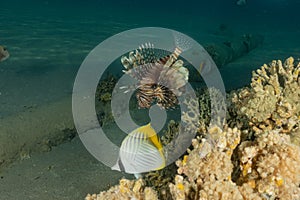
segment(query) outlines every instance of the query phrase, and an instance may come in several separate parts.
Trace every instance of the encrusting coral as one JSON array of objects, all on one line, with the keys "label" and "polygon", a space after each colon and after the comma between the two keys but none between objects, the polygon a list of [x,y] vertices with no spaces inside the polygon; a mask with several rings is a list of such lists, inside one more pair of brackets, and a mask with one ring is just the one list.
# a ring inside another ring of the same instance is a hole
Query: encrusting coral
[{"label": "encrusting coral", "polygon": [[[287,200],[300,200],[300,149],[299,145],[300,137],[299,126],[300,122],[300,64],[295,64],[293,58],[289,58],[283,63],[279,61],[274,61],[269,65],[264,65],[253,74],[250,87],[242,89],[231,94],[230,99],[228,122],[222,126],[212,125],[199,129],[204,132],[192,140],[192,146],[182,158],[176,161],[177,169],[174,179],[164,184],[168,185],[170,196],[162,198],[153,187],[147,187],[143,179],[131,180],[121,179],[120,184],[100,194],[88,195],[85,200],[116,199],[171,199],[182,200],[188,199],[211,200],[274,200],[278,199]],[[174,130],[179,127],[172,123]],[[197,118],[192,118],[195,125]]]}]

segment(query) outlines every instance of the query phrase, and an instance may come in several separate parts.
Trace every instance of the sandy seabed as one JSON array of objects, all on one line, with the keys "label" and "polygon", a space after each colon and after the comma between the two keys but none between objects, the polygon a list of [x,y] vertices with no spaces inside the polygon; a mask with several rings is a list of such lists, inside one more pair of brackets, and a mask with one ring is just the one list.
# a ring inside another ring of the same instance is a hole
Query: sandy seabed
[{"label": "sandy seabed", "polygon": [[[1,171],[0,176],[0,199],[38,199],[42,200],[51,199],[83,199],[87,193],[98,193],[99,191],[108,189],[112,185],[118,183],[118,180],[125,175],[111,170],[98,161],[89,154],[80,141],[77,136],[73,140],[52,148],[51,152],[37,153],[30,153],[15,162]],[[220,69],[224,79],[225,85],[229,85],[242,86],[250,82],[251,71],[260,67],[263,63],[267,63],[274,59],[284,59],[291,55],[300,59],[300,49],[296,44],[300,43],[298,33],[266,33],[263,46],[251,52],[247,55],[227,65]],[[17,90],[19,84],[15,84],[16,91],[10,85],[1,85],[1,107],[16,111],[8,114],[12,116],[17,115],[20,111],[30,113],[35,111],[19,105],[17,98],[33,96],[38,99],[43,99],[44,94],[38,94],[31,90]],[[32,78],[33,82],[29,84],[38,86],[40,79],[29,74],[20,81]],[[5,126],[13,126],[18,130],[22,130],[22,119],[18,124],[9,123]],[[10,100],[4,100],[5,95],[10,96],[4,91],[15,91]],[[65,77],[60,72],[52,77],[59,77],[58,81],[62,81]],[[51,109],[53,113],[57,112],[61,112],[61,108],[58,106]],[[10,76],[4,76],[3,73],[0,80],[11,79],[15,79]],[[34,134],[27,132],[27,138],[37,138]],[[0,146],[5,147],[4,140],[0,140]],[[54,99],[49,102],[60,102],[60,99]],[[3,113],[0,120],[7,120]],[[61,91],[65,91],[65,87],[60,86]],[[33,106],[29,100],[27,106]],[[24,137],[16,136],[15,139]],[[17,83],[18,79],[16,76],[15,80]],[[230,76],[230,80],[225,78]],[[70,117],[70,112],[66,114]],[[34,129],[34,123],[31,128]],[[35,107],[39,108],[40,104]]]}]

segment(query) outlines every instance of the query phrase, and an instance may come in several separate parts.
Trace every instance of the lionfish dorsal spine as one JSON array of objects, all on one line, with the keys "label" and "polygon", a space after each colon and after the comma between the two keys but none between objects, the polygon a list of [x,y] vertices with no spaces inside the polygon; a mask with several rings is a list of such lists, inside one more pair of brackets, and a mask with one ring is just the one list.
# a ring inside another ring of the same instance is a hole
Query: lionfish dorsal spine
[{"label": "lionfish dorsal spine", "polygon": [[143,65],[147,63],[155,63],[157,60],[154,50],[154,46],[152,43],[148,42],[139,46],[139,48],[133,51],[129,52],[128,57],[126,56],[122,56],[121,58],[121,62],[125,69],[126,70],[128,71],[135,67],[137,67]]},{"label": "lionfish dorsal spine", "polygon": [[164,66],[169,67],[171,67],[173,63],[177,60],[179,56],[182,52],[182,50],[178,47],[177,46],[171,55],[170,55],[167,61]]}]

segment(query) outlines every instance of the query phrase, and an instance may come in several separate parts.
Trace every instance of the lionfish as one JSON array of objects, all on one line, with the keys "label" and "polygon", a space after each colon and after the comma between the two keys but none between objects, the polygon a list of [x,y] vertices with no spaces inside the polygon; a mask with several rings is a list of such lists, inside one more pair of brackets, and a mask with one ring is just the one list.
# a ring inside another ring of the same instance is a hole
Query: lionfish
[{"label": "lionfish", "polygon": [[[184,62],[178,58],[182,51],[177,46],[171,54],[164,56],[160,56],[154,48],[154,45],[150,43],[145,43],[134,51],[129,52],[128,57],[122,55],[121,62],[125,69],[124,68],[123,72],[138,80],[136,96],[139,108],[150,108],[153,103],[157,103],[158,106],[165,109],[174,108],[178,103],[178,97],[182,95],[185,86],[188,81],[189,72],[188,69],[183,66]],[[160,50],[161,55],[164,50]]]}]

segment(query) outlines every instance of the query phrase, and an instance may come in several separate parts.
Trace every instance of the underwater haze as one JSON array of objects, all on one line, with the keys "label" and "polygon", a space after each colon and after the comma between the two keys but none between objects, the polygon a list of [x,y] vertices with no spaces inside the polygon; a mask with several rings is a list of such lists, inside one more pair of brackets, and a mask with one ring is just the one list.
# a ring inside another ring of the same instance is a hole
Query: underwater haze
[{"label": "underwater haze", "polygon": [[[13,0],[1,2],[0,31],[1,45],[7,46],[11,55],[10,59],[5,62],[1,63],[1,75],[10,80],[2,81],[1,87],[9,87],[1,90],[2,98],[12,102],[17,100],[22,93],[33,94],[35,99],[26,96],[22,98],[21,104],[37,103],[57,98],[66,93],[71,92],[73,79],[81,63],[87,54],[98,44],[107,38],[119,32],[134,28],[151,26],[168,28],[183,32],[196,40],[201,44],[210,42],[214,36],[212,34],[223,24],[232,34],[257,33],[265,35],[265,45],[269,45],[273,51],[279,51],[286,47],[292,50],[284,50],[285,54],[274,54],[273,58],[283,58],[294,54],[292,49],[298,42],[291,39],[297,39],[300,27],[297,14],[299,6],[299,1],[274,1],[269,0],[259,1],[249,1],[243,6],[237,6],[235,1],[193,1],[186,3],[179,1],[92,1],[21,1]],[[5,105],[1,110],[2,115],[11,112],[16,109]],[[230,89],[233,85],[238,86],[245,83],[236,83],[223,79]],[[248,68],[267,61],[256,57],[257,63],[249,64]],[[224,66],[222,73],[230,73],[233,69],[227,71]],[[28,81],[27,76],[36,81]],[[37,98],[42,94],[44,95],[42,99]],[[23,85],[22,89],[17,86]]]},{"label": "underwater haze", "polygon": [[[284,60],[292,55],[296,60],[300,58],[300,25],[299,18],[300,0],[247,0],[246,5],[238,5],[236,0],[160,1],[120,0],[116,1],[100,0],[2,0],[0,4],[0,46],[5,46],[10,54],[9,58],[0,63],[0,200],[15,199],[84,199],[87,193],[98,193],[117,183],[119,178],[124,176],[133,177],[124,173],[113,171],[90,155],[80,141],[74,128],[72,116],[72,94],[75,77],[84,59],[99,43],[112,36],[126,30],[143,27],[159,27],[173,29],[189,36],[205,47],[237,41],[242,37],[250,36],[262,38],[252,48],[217,65],[223,79],[226,91],[240,88],[250,83],[252,71],[264,64],[276,59]],[[114,126],[107,122],[105,130],[115,130]],[[137,110],[137,120],[146,113]],[[115,138],[117,144],[120,138],[112,133],[109,138]]]}]

